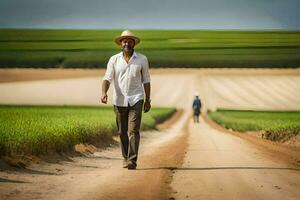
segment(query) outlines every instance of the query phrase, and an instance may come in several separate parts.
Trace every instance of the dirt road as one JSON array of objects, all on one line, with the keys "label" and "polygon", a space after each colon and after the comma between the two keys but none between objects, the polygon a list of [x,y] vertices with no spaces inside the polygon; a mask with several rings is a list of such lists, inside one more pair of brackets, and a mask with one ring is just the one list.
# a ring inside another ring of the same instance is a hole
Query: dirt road
[{"label": "dirt road", "polygon": [[[207,108],[213,109],[218,106],[230,107],[235,105],[239,108],[251,108],[255,106],[261,109],[299,109],[299,96],[300,79],[298,75],[265,74],[258,76],[254,74],[234,75],[210,74],[181,72],[156,74],[152,76],[152,97],[154,106],[175,106],[184,110],[179,120],[166,130],[146,132],[141,132],[142,138],[141,151],[137,170],[131,171],[121,168],[122,159],[119,147],[114,147],[83,157],[68,157],[63,161],[30,165],[27,170],[8,171],[0,171],[0,196],[6,199],[299,199],[300,193],[300,173],[299,158],[293,162],[286,162],[277,152],[269,151],[254,143],[215,129],[210,126],[201,118],[200,124],[193,124],[191,120],[190,105],[195,91],[199,91]],[[99,78],[77,78],[62,80],[49,80],[29,82],[8,83],[0,84],[1,103],[10,102],[13,98],[15,103],[28,103],[85,104],[92,105],[96,104],[99,96]]]},{"label": "dirt road", "polygon": [[199,124],[189,123],[189,135],[187,153],[185,157],[183,166],[175,171],[171,186],[177,192],[174,195],[175,199],[274,199],[299,199],[300,193],[300,168],[288,164],[278,160],[276,154],[264,151],[264,149],[257,148],[257,146],[235,136],[215,130],[202,120]]}]

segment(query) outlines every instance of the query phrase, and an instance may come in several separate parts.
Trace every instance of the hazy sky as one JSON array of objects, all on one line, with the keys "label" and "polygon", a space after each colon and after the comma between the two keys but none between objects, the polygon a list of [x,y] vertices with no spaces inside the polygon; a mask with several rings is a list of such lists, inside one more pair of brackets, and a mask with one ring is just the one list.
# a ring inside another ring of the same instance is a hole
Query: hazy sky
[{"label": "hazy sky", "polygon": [[91,28],[96,29],[201,29],[300,29],[300,0],[0,0],[0,27],[11,28],[72,28],[87,29]]}]

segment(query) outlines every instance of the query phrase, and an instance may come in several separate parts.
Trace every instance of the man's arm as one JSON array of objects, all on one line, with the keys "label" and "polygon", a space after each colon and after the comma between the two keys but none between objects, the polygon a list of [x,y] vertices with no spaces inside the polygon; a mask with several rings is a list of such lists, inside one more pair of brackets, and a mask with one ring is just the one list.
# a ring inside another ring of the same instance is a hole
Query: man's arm
[{"label": "man's arm", "polygon": [[143,84],[145,93],[145,99],[144,108],[144,112],[148,112],[151,108],[151,104],[150,95],[151,87],[150,82],[146,83]]},{"label": "man's arm", "polygon": [[107,104],[107,98],[108,100],[107,92],[109,88],[110,84],[111,83],[107,80],[103,80],[102,85],[102,91],[101,102],[105,104]]},{"label": "man's arm", "polygon": [[150,82],[148,83],[144,83],[143,86],[144,84],[145,97],[145,101],[150,100],[150,95],[151,87]]},{"label": "man's arm", "polygon": [[144,61],[142,69],[142,82],[144,87],[145,95],[144,112],[148,112],[151,108],[150,92],[151,88],[150,81],[149,64],[149,63],[146,57],[144,57]]},{"label": "man's arm", "polygon": [[107,98],[108,100],[107,92],[109,88],[110,84],[113,80],[114,76],[114,68],[115,58],[114,56],[110,58],[107,65],[107,69],[104,76],[102,84],[102,89],[101,102],[105,104],[107,104]]}]

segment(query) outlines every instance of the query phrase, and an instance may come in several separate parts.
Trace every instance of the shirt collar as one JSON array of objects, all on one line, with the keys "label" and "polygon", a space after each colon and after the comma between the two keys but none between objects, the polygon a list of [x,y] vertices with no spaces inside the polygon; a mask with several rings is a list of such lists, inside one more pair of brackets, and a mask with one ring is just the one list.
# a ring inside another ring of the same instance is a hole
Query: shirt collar
[{"label": "shirt collar", "polygon": [[[134,51],[132,57],[133,59],[137,58],[137,54],[136,51]],[[123,57],[123,52],[121,51],[118,55],[118,56]]]},{"label": "shirt collar", "polygon": [[[132,63],[133,61],[134,63],[134,61],[137,57],[137,55],[135,51],[134,50],[133,54],[129,60],[127,64],[128,65]],[[123,53],[122,51],[119,55],[121,59],[123,59],[125,62],[125,59],[123,55]]]},{"label": "shirt collar", "polygon": [[137,54],[134,50],[132,57],[133,55],[133,58],[136,58],[137,56]]}]

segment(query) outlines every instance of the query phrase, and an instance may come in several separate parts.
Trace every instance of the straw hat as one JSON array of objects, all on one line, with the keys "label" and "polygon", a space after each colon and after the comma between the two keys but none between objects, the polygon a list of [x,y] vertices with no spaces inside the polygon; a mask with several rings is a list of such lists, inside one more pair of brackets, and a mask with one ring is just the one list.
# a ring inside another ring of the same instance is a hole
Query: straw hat
[{"label": "straw hat", "polygon": [[121,41],[125,38],[129,38],[134,40],[135,41],[135,45],[137,45],[140,41],[140,39],[133,34],[133,33],[128,30],[123,31],[121,34],[122,35],[116,38],[115,39],[116,44],[121,45]]}]

